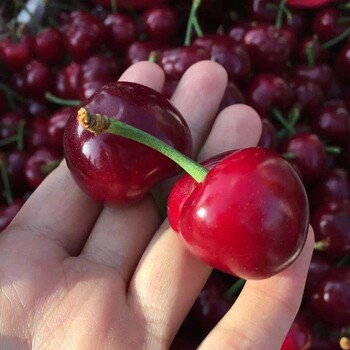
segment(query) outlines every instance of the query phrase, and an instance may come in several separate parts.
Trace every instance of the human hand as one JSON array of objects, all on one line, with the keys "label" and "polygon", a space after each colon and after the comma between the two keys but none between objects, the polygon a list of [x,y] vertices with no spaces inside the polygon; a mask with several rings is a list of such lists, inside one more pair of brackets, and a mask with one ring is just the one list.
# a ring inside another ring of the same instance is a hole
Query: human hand
[{"label": "human hand", "polygon": [[[114,349],[121,350],[153,349],[168,349],[181,324],[211,272],[211,268],[196,259],[187,252],[166,221],[162,223],[153,199],[149,196],[131,207],[121,209],[115,206],[104,207],[86,196],[76,185],[63,162],[32,195],[0,239],[0,313],[1,349]],[[304,250],[295,263],[278,275],[262,281],[248,281],[236,302],[217,326],[202,343],[199,349],[243,349],[278,350],[299,308],[313,245],[313,235],[310,231]],[[226,108],[213,122],[227,82],[225,70],[215,63],[203,61],[194,65],[186,72],[172,98],[174,105],[182,112],[192,132],[195,150],[200,161],[223,151],[257,145],[260,136],[261,126],[258,115],[247,106],[237,105]],[[120,79],[141,83],[161,91],[164,81],[164,74],[158,66],[147,61],[131,66]]]}]

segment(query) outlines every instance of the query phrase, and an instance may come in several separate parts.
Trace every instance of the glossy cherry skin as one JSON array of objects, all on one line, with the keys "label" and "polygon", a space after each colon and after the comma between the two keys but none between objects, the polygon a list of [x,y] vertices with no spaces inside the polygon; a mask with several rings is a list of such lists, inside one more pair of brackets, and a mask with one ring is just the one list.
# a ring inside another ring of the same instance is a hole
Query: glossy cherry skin
[{"label": "glossy cherry skin", "polygon": [[48,122],[47,128],[48,142],[50,146],[60,151],[63,151],[63,140],[64,130],[66,126],[68,120],[71,115],[75,112],[75,108],[70,107],[66,107],[56,111],[50,118]]},{"label": "glossy cherry skin", "polygon": [[218,110],[218,113],[227,107],[236,104],[242,104],[246,102],[245,98],[241,90],[237,87],[235,83],[231,81],[229,81],[226,87],[225,92]]},{"label": "glossy cherry skin", "polygon": [[40,32],[36,35],[34,49],[37,56],[40,60],[52,64],[59,63],[63,58],[65,54],[64,38],[62,34],[58,29],[54,28],[45,28]]},{"label": "glossy cherry skin", "polygon": [[[279,1],[277,0],[248,0],[246,6],[247,15],[251,20],[261,22],[274,22],[276,19],[278,8]],[[271,4],[273,7],[275,4],[275,7],[271,8]]]},{"label": "glossy cherry skin", "polygon": [[350,322],[350,267],[338,267],[330,270],[317,286],[310,298],[310,304],[312,312],[321,320],[327,324],[332,326],[339,327],[348,326]]},{"label": "glossy cherry skin", "polygon": [[335,68],[338,78],[345,82],[349,82],[350,80],[350,43],[347,43],[341,50],[338,55],[336,60],[335,67]]},{"label": "glossy cherry skin", "polygon": [[12,112],[8,112],[0,116],[0,126],[1,124],[0,133],[0,139],[5,139],[16,135],[17,133],[17,129],[21,121],[25,120],[24,119],[23,115],[19,113]]},{"label": "glossy cherry skin", "polygon": [[219,162],[218,156],[213,162],[218,162],[209,172],[200,184],[187,175],[181,178],[172,189],[168,201],[168,213],[169,223],[189,251],[195,256],[209,265],[221,271],[247,279],[261,279],[274,275],[288,266],[298,257],[305,242],[308,225],[308,203],[306,194],[301,182],[293,168],[279,155],[269,150],[256,147],[238,151],[228,155]]},{"label": "glossy cherry skin", "polygon": [[327,91],[332,82],[334,75],[332,69],[328,65],[322,64],[313,66],[301,65],[295,67],[294,72],[295,77],[301,78],[306,80],[311,81],[319,85],[323,90],[323,91]]},{"label": "glossy cherry skin", "polygon": [[[154,184],[163,179],[174,174],[178,169],[174,162],[152,149],[143,145],[127,139],[106,133],[96,136],[82,128],[76,119],[76,115],[72,115],[67,124],[64,136],[64,147],[67,163],[77,183],[84,191],[97,200],[122,204],[129,204],[142,198]],[[82,104],[91,113],[99,113],[122,121],[151,134],[174,147],[183,153],[191,155],[192,142],[190,132],[182,116],[170,103],[166,98],[154,90],[138,84],[126,82],[117,82],[106,85]]]},{"label": "glossy cherry skin", "polygon": [[14,70],[18,70],[22,68],[32,60],[33,56],[33,43],[32,38],[28,37],[29,36],[24,36],[19,43],[15,43],[8,39],[3,39],[0,44],[0,57],[7,67]]},{"label": "glossy cherry skin", "polygon": [[316,242],[320,241],[325,242],[325,244],[321,251],[325,252],[329,257],[341,258],[350,251],[350,238],[349,234],[350,226],[350,200],[340,200],[338,201],[332,201],[324,204],[313,211],[311,217],[311,224],[314,229]]},{"label": "glossy cherry skin", "polygon": [[319,39],[322,41],[327,41],[332,39],[338,36],[348,29],[348,23],[339,23],[339,18],[347,16],[345,15],[347,14],[340,10],[335,7],[327,7],[320,10],[315,14],[312,25],[313,32],[318,35]]},{"label": "glossy cherry skin", "polygon": [[306,318],[301,316],[302,315],[297,315],[296,319],[294,320],[290,329],[282,345],[281,350],[307,350],[311,349],[311,337],[312,339],[311,331],[311,327],[310,323]]},{"label": "glossy cherry skin", "polygon": [[9,205],[6,205],[0,206],[0,232],[4,230],[11,222],[13,219],[17,214],[23,205],[24,204],[24,200],[19,198],[18,199],[14,199],[13,203]]},{"label": "glossy cherry skin", "polygon": [[42,98],[45,93],[46,92],[51,90],[52,83],[53,79],[53,75],[50,68],[45,64],[36,60],[34,60],[27,64],[23,72],[24,88],[27,94],[33,97]]},{"label": "glossy cherry skin", "polygon": [[258,145],[260,147],[269,149],[275,151],[277,151],[278,147],[278,143],[279,143],[277,135],[277,131],[274,125],[267,119],[263,118],[262,121],[262,131]]},{"label": "glossy cherry skin", "polygon": [[41,148],[32,153],[31,155],[27,160],[25,167],[25,176],[27,184],[33,189],[36,189],[53,169],[57,166],[60,160],[60,157],[57,152],[49,148]]},{"label": "glossy cherry skin", "polygon": [[345,169],[339,168],[333,168],[317,182],[312,191],[311,196],[313,206],[319,206],[329,201],[336,200],[350,199],[350,180],[349,173]]},{"label": "glossy cherry skin", "polygon": [[177,13],[173,7],[166,5],[159,5],[152,7],[148,8],[142,15],[142,19],[145,31],[148,35],[150,39],[156,41],[169,42],[177,35],[179,26],[178,16]]},{"label": "glossy cherry skin", "polygon": [[246,23],[242,23],[240,24],[235,24],[230,27],[227,32],[227,35],[231,37],[237,44],[242,44],[243,42],[245,33],[252,27],[248,24]]},{"label": "glossy cherry skin", "polygon": [[119,76],[120,69],[118,64],[114,58],[110,57],[99,56],[95,55],[97,56],[92,56],[85,61],[81,66],[78,78],[79,92],[79,99],[83,101],[90,97],[93,93],[103,86],[107,84],[117,80]]},{"label": "glossy cherry skin", "polygon": [[78,87],[79,89],[78,80],[81,68],[81,67],[78,63],[72,62],[58,71],[56,77],[54,84],[54,93],[59,97],[65,99],[78,99],[79,97]]},{"label": "glossy cherry skin", "polygon": [[263,73],[256,75],[248,87],[246,95],[250,106],[254,108],[263,119],[269,117],[273,108],[277,108],[282,112],[287,112],[292,106],[294,99],[293,90],[289,86],[285,80],[277,75],[269,73]]},{"label": "glossy cherry skin", "polygon": [[326,153],[323,144],[319,137],[315,134],[305,132],[301,132],[292,136],[282,144],[282,153],[290,153],[294,155],[288,161],[295,166],[299,172],[304,183],[309,184],[315,181],[323,175],[326,167]]},{"label": "glossy cherry skin", "polygon": [[121,13],[116,13],[110,14],[104,19],[104,25],[106,29],[106,36],[108,45],[114,52],[118,53],[122,53],[126,50],[129,45],[137,39],[137,29],[135,21],[129,16],[125,14]]},{"label": "glossy cherry skin", "polygon": [[169,78],[174,79],[180,79],[184,73],[189,67],[198,62],[204,60],[210,59],[210,53],[206,50],[200,47],[192,46],[183,46],[163,51],[158,57],[158,61]]},{"label": "glossy cherry skin", "polygon": [[291,44],[288,37],[280,30],[271,25],[257,25],[246,32],[244,36],[244,44],[247,49],[253,64],[252,67],[258,71],[270,72],[283,70],[290,56],[291,50]]}]

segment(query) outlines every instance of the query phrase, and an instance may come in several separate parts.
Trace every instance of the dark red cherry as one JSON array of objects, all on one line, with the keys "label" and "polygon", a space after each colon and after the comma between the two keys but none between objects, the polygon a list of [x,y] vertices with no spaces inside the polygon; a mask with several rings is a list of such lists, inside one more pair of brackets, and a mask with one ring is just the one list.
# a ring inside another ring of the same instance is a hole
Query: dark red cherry
[{"label": "dark red cherry", "polygon": [[248,102],[259,114],[263,118],[268,118],[273,108],[277,108],[283,112],[288,112],[292,105],[294,100],[294,95],[292,90],[284,79],[274,74],[266,73],[262,73],[255,76],[248,88],[246,94]]},{"label": "dark red cherry", "polygon": [[24,106],[25,114],[29,117],[31,118],[36,117],[48,117],[51,113],[51,108],[48,102],[44,100],[38,99],[27,99],[27,100]]},{"label": "dark red cherry", "polygon": [[246,23],[243,23],[239,24],[235,24],[230,27],[227,32],[227,35],[231,37],[237,44],[242,44],[244,40],[244,37],[245,33],[252,27],[248,24]]},{"label": "dark red cherry", "polygon": [[341,258],[350,251],[350,200],[335,201],[328,202],[317,208],[312,213],[310,221],[315,233],[315,238],[316,242],[323,242],[321,249],[323,251],[329,256],[337,258]]},{"label": "dark red cherry", "polygon": [[[302,39],[298,45],[297,52],[297,59],[300,64],[307,64],[312,63],[315,64],[326,63],[329,57],[329,52],[323,48],[320,42],[314,37],[309,36]],[[310,61],[311,58],[311,62]]]},{"label": "dark red cherry", "polygon": [[294,72],[295,77],[304,79],[308,81],[311,81],[319,85],[323,90],[323,91],[327,91],[332,82],[334,75],[332,69],[328,65],[322,64],[317,65],[313,66],[302,65],[295,67]]},{"label": "dark red cherry", "polygon": [[301,175],[303,182],[307,184],[314,182],[323,175],[326,165],[326,153],[322,142],[319,137],[315,134],[304,132],[293,135],[282,144],[282,152],[292,155],[289,160],[297,169]]},{"label": "dark red cherry", "polygon": [[5,160],[6,167],[11,188],[15,192],[22,192],[26,187],[24,167],[26,162],[29,157],[28,151],[14,149],[6,153]]},{"label": "dark red cherry", "polygon": [[129,46],[127,50],[124,58],[126,66],[129,66],[135,63],[142,61],[147,61],[152,51],[154,51],[158,52],[164,49],[165,45],[162,43],[151,41],[136,41]]},{"label": "dark red cherry", "polygon": [[342,48],[337,57],[335,65],[335,69],[338,77],[343,81],[349,83],[350,81],[350,42],[349,42]]},{"label": "dark red cherry", "polygon": [[324,104],[312,117],[312,127],[315,132],[319,135],[327,139],[331,142],[337,144],[342,144],[349,139],[350,135],[350,114],[345,105],[339,104]]},{"label": "dark red cherry", "polygon": [[33,60],[25,66],[24,73],[23,71],[24,88],[27,94],[33,97],[41,98],[46,92],[51,90],[52,83],[53,77],[51,70],[47,65],[37,60]]},{"label": "dark red cherry", "polygon": [[20,43],[15,43],[8,39],[3,39],[0,43],[0,57],[7,67],[14,70],[18,70],[22,69],[25,65],[29,63],[33,57],[33,43],[32,38],[28,37],[29,36],[25,36],[21,38]]},{"label": "dark red cherry", "polygon": [[306,318],[299,314],[295,319],[292,324],[290,329],[282,345],[281,350],[306,350],[311,349],[311,337],[312,339],[311,330],[311,324]]},{"label": "dark red cherry", "polygon": [[251,20],[259,22],[275,22],[278,10],[279,0],[248,0],[246,5],[247,15]]},{"label": "dark red cherry", "polygon": [[336,268],[334,267],[324,277],[317,286],[310,298],[310,304],[312,312],[322,321],[329,325],[339,327],[348,326],[350,322],[350,267],[340,267]]},{"label": "dark red cherry", "polygon": [[264,118],[262,120],[262,131],[258,146],[276,151],[277,151],[278,147],[278,143],[277,131],[275,127],[268,119]]},{"label": "dark red cherry", "polygon": [[328,41],[338,36],[344,32],[348,29],[348,23],[342,23],[338,20],[347,14],[340,10],[335,7],[327,7],[319,10],[315,15],[312,24],[312,28],[314,33],[318,36],[321,41]]},{"label": "dark red cherry", "polygon": [[81,67],[79,64],[73,62],[58,71],[54,84],[54,93],[59,97],[65,99],[79,99],[78,86],[78,79]]},{"label": "dark red cherry", "polygon": [[103,86],[114,81],[117,81],[119,77],[119,73],[120,69],[118,64],[115,59],[111,57],[97,56],[92,56],[85,61],[81,66],[78,79],[79,93],[79,99],[83,101],[88,98],[96,91]]},{"label": "dark red cherry", "polygon": [[9,106],[8,105],[7,97],[6,97],[5,93],[4,93],[0,91],[0,114],[1,114],[8,111]]},{"label": "dark red cherry", "polygon": [[[168,1],[166,0],[119,0],[118,2],[118,6],[122,9],[130,10],[130,8],[133,9],[141,9],[145,8],[158,4],[163,3]],[[111,1],[109,0],[93,0],[95,3],[103,6],[109,9],[111,8]]]},{"label": "dark red cherry", "polygon": [[23,74],[18,72],[15,72],[10,76],[9,81],[9,85],[11,89],[12,89],[19,94],[23,96],[26,96],[27,94],[25,89],[24,82]]},{"label": "dark red cherry", "polygon": [[291,49],[291,44],[288,37],[280,30],[271,25],[257,25],[246,32],[244,36],[244,44],[247,49],[253,64],[253,68],[259,71],[269,72],[274,71],[279,71],[285,68],[285,66],[290,57]]},{"label": "dark red cherry", "polygon": [[75,111],[75,109],[71,107],[66,107],[56,111],[50,118],[48,122],[47,132],[48,136],[48,142],[50,146],[60,151],[63,151],[63,136],[65,127],[69,118]]},{"label": "dark red cherry", "polygon": [[4,230],[11,222],[13,219],[17,214],[23,205],[25,200],[21,199],[14,199],[13,203],[9,205],[4,205],[0,206],[0,232]]},{"label": "dark red cherry", "polygon": [[40,32],[36,35],[34,48],[37,56],[40,60],[52,64],[58,63],[64,58],[65,52],[64,40],[63,36],[59,30],[55,28],[45,28]]},{"label": "dark red cherry", "polygon": [[49,148],[40,148],[35,151],[27,160],[25,167],[25,176],[27,184],[33,189],[37,188],[47,176],[59,163],[60,157],[57,152]]},{"label": "dark red cherry", "polygon": [[48,146],[48,123],[49,119],[47,118],[40,117],[36,117],[31,119],[26,127],[29,131],[28,136],[26,139],[26,148],[31,150],[35,150],[43,147]]},{"label": "dark red cherry", "polygon": [[175,91],[178,84],[178,80],[166,79],[165,83],[164,83],[162,91],[162,95],[170,99],[173,94]]},{"label": "dark red cherry", "polygon": [[134,42],[137,38],[137,29],[135,21],[129,16],[125,14],[121,13],[114,13],[109,15],[104,19],[104,24],[106,28],[106,33],[107,43],[110,48],[115,52],[119,54],[124,52],[130,44]]},{"label": "dark red cherry", "polygon": [[196,342],[192,340],[188,339],[183,336],[179,335],[177,335],[174,339],[174,340],[169,350],[195,350],[198,348],[199,344],[199,342]]},{"label": "dark red cherry", "polygon": [[150,39],[156,41],[169,42],[177,35],[179,26],[178,16],[177,13],[173,7],[166,5],[160,5],[148,8],[143,14],[142,17],[144,28]]},{"label": "dark red cherry", "polygon": [[241,90],[237,87],[235,83],[231,81],[229,81],[226,87],[225,92],[218,110],[218,113],[227,107],[236,104],[242,104],[246,102],[245,98]]},{"label": "dark red cherry", "polygon": [[345,169],[339,168],[333,168],[315,184],[311,194],[312,202],[315,207],[332,200],[337,200],[350,199],[350,178],[349,174]]},{"label": "dark red cherry", "polygon": [[0,116],[0,126],[1,124],[0,133],[0,139],[4,139],[12,137],[17,135],[17,131],[18,127],[19,126],[21,121],[24,121],[24,118],[22,114],[13,112],[8,112]]},{"label": "dark red cherry", "polygon": [[103,22],[98,18],[86,12],[80,11],[73,11],[70,16],[71,20],[65,32],[68,53],[71,55],[76,62],[82,62],[97,51],[104,44],[105,38],[105,28]]},{"label": "dark red cherry", "polygon": [[[91,196],[97,200],[125,204],[136,201],[143,197],[154,184],[163,179],[174,174],[178,168],[174,163],[159,153],[143,145],[127,139],[106,133],[96,136],[82,128],[77,121],[76,116],[72,115],[67,124],[64,136],[64,147],[67,164],[80,187]],[[176,148],[187,155],[191,154],[192,143],[189,129],[179,112],[173,107],[165,97],[152,89],[138,84],[126,82],[117,82],[106,85],[82,104],[91,113],[97,113],[118,119],[151,134]]]},{"label": "dark red cherry", "polygon": [[172,49],[166,50],[161,53],[158,58],[158,62],[162,67],[169,78],[174,79],[180,79],[184,73],[189,67],[198,62],[204,60],[210,59],[210,53],[206,50],[202,48],[191,45],[192,46],[185,46],[179,47]]}]

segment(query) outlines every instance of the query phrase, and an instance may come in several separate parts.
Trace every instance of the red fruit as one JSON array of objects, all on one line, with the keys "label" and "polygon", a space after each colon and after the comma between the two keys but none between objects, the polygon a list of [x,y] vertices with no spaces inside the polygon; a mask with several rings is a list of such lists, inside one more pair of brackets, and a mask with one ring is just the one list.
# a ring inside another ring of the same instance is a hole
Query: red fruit
[{"label": "red fruit", "polygon": [[9,106],[8,105],[7,98],[5,94],[4,93],[0,91],[0,114],[1,114],[7,111]]},{"label": "red fruit", "polygon": [[306,64],[310,63],[308,55],[312,55],[312,56],[314,60],[313,64],[325,63],[328,59],[328,51],[322,47],[319,41],[312,37],[305,37],[298,45],[297,55],[298,57],[298,62],[302,64]]},{"label": "red fruit", "polygon": [[324,64],[319,64],[321,65],[309,66],[303,65],[295,67],[294,72],[295,77],[303,79],[307,81],[311,81],[319,85],[323,90],[323,91],[327,91],[332,83],[334,76],[332,70],[329,66]]},{"label": "red fruit", "polygon": [[0,232],[4,230],[11,222],[13,219],[17,214],[23,205],[25,200],[21,199],[15,199],[12,204],[0,206]]},{"label": "red fruit", "polygon": [[25,115],[26,115],[30,118],[39,117],[48,117],[51,113],[52,112],[50,107],[51,107],[47,101],[39,99],[27,99],[26,103],[21,107],[24,107]]},{"label": "red fruit", "polygon": [[336,72],[339,78],[340,79],[346,83],[350,83],[350,43],[347,43],[342,49],[339,53],[336,60],[335,67]]},{"label": "red fruit", "polygon": [[[174,163],[159,153],[143,145],[127,139],[106,133],[96,136],[89,132],[82,129],[74,114],[68,121],[64,137],[64,147],[67,164],[80,187],[91,196],[97,200],[122,204],[128,204],[136,201],[143,197],[155,183],[175,173],[178,169]],[[120,120],[151,134],[169,144],[187,155],[191,154],[192,143],[189,129],[179,112],[175,109],[165,97],[152,89],[138,84],[126,82],[117,82],[106,85],[81,105],[91,113],[98,113]]]},{"label": "red fruit", "polygon": [[294,320],[290,329],[282,345],[281,350],[306,350],[311,349],[311,326],[309,322],[305,318],[300,315],[298,315],[295,320]]},{"label": "red fruit", "polygon": [[81,66],[78,64],[73,62],[63,68],[59,70],[56,76],[54,91],[57,96],[64,99],[79,99],[78,87],[79,87],[78,83],[78,79],[80,72]]},{"label": "red fruit", "polygon": [[242,44],[243,42],[245,33],[251,28],[251,26],[247,24],[243,23],[241,24],[236,24],[230,27],[228,31],[227,32],[228,36],[229,36],[238,44]]},{"label": "red fruit", "polygon": [[24,120],[23,115],[19,113],[12,112],[8,112],[0,116],[0,126],[1,124],[0,133],[0,139],[4,139],[17,135],[17,130],[20,123],[20,122]]},{"label": "red fruit", "polygon": [[33,56],[33,45],[32,38],[24,36],[19,43],[15,43],[8,39],[3,39],[0,43],[0,57],[7,67],[14,70],[18,70],[24,67],[28,63],[30,62]]},{"label": "red fruit", "polygon": [[258,145],[260,147],[270,149],[277,152],[278,144],[277,131],[274,125],[267,119],[263,118],[262,121],[262,131],[260,139]]},{"label": "red fruit", "polygon": [[18,191],[22,191],[26,188],[25,177],[24,167],[26,162],[30,155],[25,151],[16,149],[6,153],[5,162],[9,180],[10,185],[12,190]]},{"label": "red fruit", "polygon": [[[117,4],[119,8],[127,9],[131,8],[140,9],[149,7],[158,4],[166,2],[166,0],[118,0]],[[111,0],[93,0],[95,3],[103,6],[107,8],[111,8]]]},{"label": "red fruit", "polygon": [[239,88],[231,81],[229,81],[225,90],[225,92],[218,110],[218,113],[227,107],[236,104],[240,104],[245,103],[245,98],[243,94]]},{"label": "red fruit", "polygon": [[26,147],[31,150],[35,150],[43,147],[48,146],[48,130],[47,132],[48,124],[48,118],[39,117],[35,117],[30,120],[27,127],[29,133],[28,137],[26,141]]},{"label": "red fruit", "polygon": [[276,19],[277,14],[278,10],[279,0],[248,0],[246,5],[248,18],[249,18],[254,21],[263,22],[274,22]]},{"label": "red fruit", "polygon": [[39,59],[50,64],[58,63],[62,60],[65,54],[64,39],[62,34],[55,28],[46,28],[37,34],[35,38],[35,44],[34,46],[35,52]]},{"label": "red fruit", "polygon": [[330,3],[334,2],[336,0],[288,0],[287,2],[289,6],[299,8],[317,8]]},{"label": "red fruit", "polygon": [[217,269],[247,279],[261,279],[274,275],[291,264],[300,253],[305,242],[308,225],[308,203],[306,194],[301,182],[295,171],[282,157],[268,150],[260,148],[249,148],[232,153],[219,161],[219,157],[207,162],[208,167],[215,165],[202,182],[198,183],[187,175],[181,178],[172,189],[168,202],[168,216],[171,227],[176,231],[188,250],[196,257]]}]

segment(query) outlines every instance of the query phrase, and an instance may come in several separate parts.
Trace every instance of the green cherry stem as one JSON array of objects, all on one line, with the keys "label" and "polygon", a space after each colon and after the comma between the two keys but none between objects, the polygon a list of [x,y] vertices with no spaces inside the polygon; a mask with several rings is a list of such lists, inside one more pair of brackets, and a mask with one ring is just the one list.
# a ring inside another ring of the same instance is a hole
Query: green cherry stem
[{"label": "green cherry stem", "polygon": [[4,159],[0,159],[0,167],[3,185],[4,187],[5,195],[8,206],[9,205],[13,203],[13,198],[10,185],[7,171],[6,166],[3,160]]},{"label": "green cherry stem", "polygon": [[340,147],[334,146],[325,146],[325,149],[327,153],[332,154],[341,154],[342,151]]},{"label": "green cherry stem", "polygon": [[239,279],[226,291],[225,296],[228,300],[232,300],[238,293],[243,287],[246,281],[247,280],[241,279]]},{"label": "green cherry stem", "polygon": [[316,35],[314,35],[312,39],[312,41],[308,46],[307,44],[306,50],[305,48],[308,64],[310,67],[314,67],[316,62],[315,51],[316,46],[318,42],[318,36]]},{"label": "green cherry stem", "polygon": [[286,119],[285,119],[281,113],[277,108],[273,108],[272,111],[273,116],[279,121],[284,128],[290,132],[290,133],[295,134],[296,130],[295,132],[294,126],[290,125]]},{"label": "green cherry stem", "polygon": [[154,50],[150,52],[148,59],[149,62],[156,63],[157,61],[158,52]]},{"label": "green cherry stem", "polygon": [[117,120],[108,117],[103,115],[90,113],[84,108],[80,108],[77,115],[77,118],[80,124],[87,130],[97,135],[102,132],[106,132],[123,137],[138,142],[158,151],[176,163],[185,171],[198,182],[201,182],[206,177],[208,170],[204,167],[162,141],[147,133],[141,130]]},{"label": "green cherry stem", "polygon": [[113,14],[116,14],[117,12],[117,0],[111,0],[111,9]]},{"label": "green cherry stem", "polygon": [[201,4],[201,0],[193,0],[192,5],[190,12],[186,30],[186,32],[184,44],[185,46],[189,46],[191,41],[192,33],[193,28],[194,28],[198,36],[202,36],[203,34],[198,22],[197,15],[198,10]]},{"label": "green cherry stem", "polygon": [[21,120],[18,126],[17,133],[17,149],[19,150],[23,150],[24,148],[24,133],[25,121],[23,120]]},{"label": "green cherry stem", "polygon": [[6,146],[13,143],[17,142],[18,138],[17,135],[15,136],[13,136],[0,140],[0,147]]},{"label": "green cherry stem", "polygon": [[336,37],[322,44],[322,47],[326,49],[327,49],[339,43],[345,39],[350,35],[350,26],[348,29],[343,32],[343,33]]},{"label": "green cherry stem", "polygon": [[58,105],[65,106],[75,107],[79,106],[81,102],[80,100],[76,100],[62,99],[56,96],[49,92],[46,92],[45,95],[45,99],[47,99],[49,101]]},{"label": "green cherry stem", "polygon": [[281,0],[280,4],[279,5],[277,14],[276,18],[275,27],[278,29],[282,28],[283,16],[285,12],[287,0]]}]

